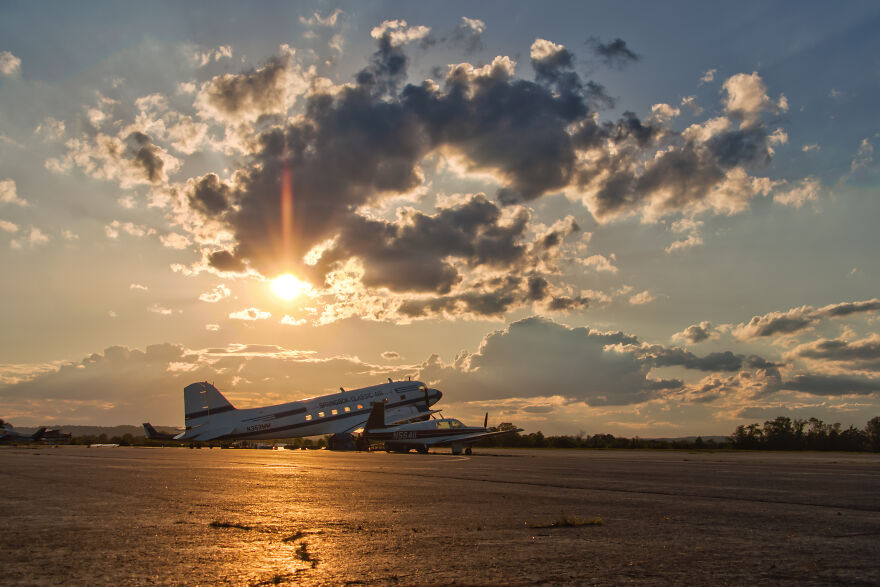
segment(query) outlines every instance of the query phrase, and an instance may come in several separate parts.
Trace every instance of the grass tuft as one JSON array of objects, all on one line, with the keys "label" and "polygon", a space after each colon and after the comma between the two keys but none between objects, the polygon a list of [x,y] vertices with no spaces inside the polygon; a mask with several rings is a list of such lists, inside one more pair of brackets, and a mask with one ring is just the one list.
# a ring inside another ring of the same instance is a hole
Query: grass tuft
[{"label": "grass tuft", "polygon": [[563,513],[560,517],[549,522],[526,523],[526,526],[532,528],[550,528],[571,527],[594,526],[600,526],[604,524],[603,520],[599,517],[592,518],[588,519],[577,516],[570,516]]},{"label": "grass tuft", "polygon": [[210,522],[209,526],[215,528],[234,528],[244,530],[250,530],[254,529],[250,526],[233,522],[218,521],[214,521]]}]

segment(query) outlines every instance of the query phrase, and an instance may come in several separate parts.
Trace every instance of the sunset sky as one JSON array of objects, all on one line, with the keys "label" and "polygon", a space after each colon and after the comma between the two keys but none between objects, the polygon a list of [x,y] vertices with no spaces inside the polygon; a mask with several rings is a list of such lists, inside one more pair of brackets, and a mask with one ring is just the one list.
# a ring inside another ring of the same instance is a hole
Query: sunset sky
[{"label": "sunset sky", "polygon": [[779,415],[858,425],[880,414],[880,173],[880,10],[876,2],[609,3],[507,2],[87,2],[2,2],[0,10],[0,417],[17,425],[183,423],[182,387],[194,381],[212,380],[237,407],[251,407],[412,376],[443,390],[444,415],[476,423],[488,410],[491,423],[510,421],[530,432],[666,436],[719,434]]}]

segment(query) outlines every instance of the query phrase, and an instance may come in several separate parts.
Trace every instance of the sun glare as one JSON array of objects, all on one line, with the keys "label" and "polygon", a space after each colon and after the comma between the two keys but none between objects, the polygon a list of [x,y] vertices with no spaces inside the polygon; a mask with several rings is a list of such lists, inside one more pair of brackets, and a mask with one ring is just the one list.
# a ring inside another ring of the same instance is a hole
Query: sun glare
[{"label": "sun glare", "polygon": [[273,291],[279,297],[287,301],[291,300],[311,288],[307,283],[301,281],[289,273],[285,273],[277,277],[271,281]]}]

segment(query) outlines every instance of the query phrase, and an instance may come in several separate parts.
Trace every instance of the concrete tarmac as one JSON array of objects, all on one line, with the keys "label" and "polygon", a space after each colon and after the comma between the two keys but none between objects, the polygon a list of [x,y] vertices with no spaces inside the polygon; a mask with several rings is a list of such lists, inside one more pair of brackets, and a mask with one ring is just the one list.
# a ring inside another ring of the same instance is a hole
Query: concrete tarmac
[{"label": "concrete tarmac", "polygon": [[197,585],[350,584],[692,584],[880,585],[880,458],[879,454],[475,449],[474,456],[289,451],[164,448],[39,447],[0,447],[0,580],[4,585],[189,584]]}]

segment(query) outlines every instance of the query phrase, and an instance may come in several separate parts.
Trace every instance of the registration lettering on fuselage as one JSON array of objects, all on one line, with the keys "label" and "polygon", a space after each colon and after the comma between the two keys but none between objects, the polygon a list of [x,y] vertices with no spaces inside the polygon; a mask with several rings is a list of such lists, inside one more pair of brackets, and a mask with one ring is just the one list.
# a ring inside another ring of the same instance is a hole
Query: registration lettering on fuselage
[{"label": "registration lettering on fuselage", "polygon": [[415,431],[397,431],[392,433],[395,440],[403,440],[416,439],[417,437]]},{"label": "registration lettering on fuselage", "polygon": [[252,432],[257,431],[266,430],[270,428],[270,424],[266,423],[262,424],[258,424],[250,426],[247,427],[247,431]]}]

